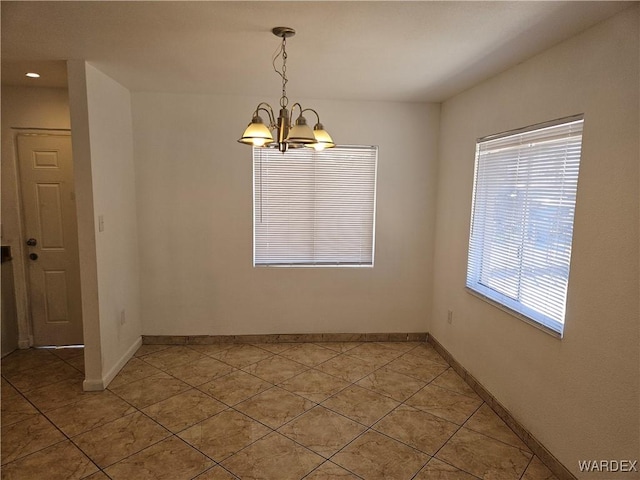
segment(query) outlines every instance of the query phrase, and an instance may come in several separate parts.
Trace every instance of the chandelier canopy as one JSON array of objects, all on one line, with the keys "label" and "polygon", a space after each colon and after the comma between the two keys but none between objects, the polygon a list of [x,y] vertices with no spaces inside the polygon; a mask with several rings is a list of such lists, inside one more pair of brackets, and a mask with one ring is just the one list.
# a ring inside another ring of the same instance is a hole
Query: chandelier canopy
[{"label": "chandelier canopy", "polygon": [[[286,74],[286,64],[287,60],[286,39],[295,35],[295,29],[288,27],[274,27],[271,32],[282,39],[281,45],[274,57],[273,62],[274,71],[282,78],[282,95],[280,99],[280,110],[277,119],[271,106],[265,102],[259,103],[254,112],[251,121],[238,142],[256,147],[277,148],[282,154],[290,148],[310,147],[318,151],[336,146],[331,137],[320,122],[319,114],[314,110],[309,108],[305,109],[298,103],[293,104],[290,113],[287,107],[289,100],[286,94],[286,85],[288,81]],[[308,125],[303,113],[312,112],[316,117],[317,121],[312,131]],[[269,124],[265,124],[259,112],[267,113]],[[279,71],[275,64],[278,58],[282,58],[282,65]],[[299,113],[297,118],[293,124],[293,117],[296,107]],[[276,134],[274,139],[273,130]]]}]

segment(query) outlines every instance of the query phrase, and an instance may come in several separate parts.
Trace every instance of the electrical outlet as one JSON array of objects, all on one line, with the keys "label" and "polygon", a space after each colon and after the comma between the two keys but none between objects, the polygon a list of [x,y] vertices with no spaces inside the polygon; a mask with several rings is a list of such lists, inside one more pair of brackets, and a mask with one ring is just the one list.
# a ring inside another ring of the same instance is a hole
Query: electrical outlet
[{"label": "electrical outlet", "polygon": [[124,325],[126,322],[125,310],[123,308],[120,313],[120,325]]},{"label": "electrical outlet", "polygon": [[448,310],[447,320],[448,324],[452,324],[453,320],[453,312],[452,310]]},{"label": "electrical outlet", "polygon": [[104,217],[103,215],[99,215],[98,218],[98,228],[99,232],[103,232],[104,230]]}]

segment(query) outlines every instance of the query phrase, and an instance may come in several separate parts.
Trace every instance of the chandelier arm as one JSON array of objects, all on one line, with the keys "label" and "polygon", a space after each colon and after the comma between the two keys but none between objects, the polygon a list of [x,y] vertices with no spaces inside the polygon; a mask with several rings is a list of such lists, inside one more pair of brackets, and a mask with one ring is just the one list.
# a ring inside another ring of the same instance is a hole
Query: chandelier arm
[{"label": "chandelier arm", "polygon": [[304,111],[300,103],[296,102],[291,108],[290,119],[290,121],[293,125],[293,115],[295,107],[297,106],[300,111],[298,118],[301,116],[302,116],[303,111]]},{"label": "chandelier arm", "polygon": [[[256,107],[255,114],[257,116],[259,111],[263,111],[266,112],[269,118],[269,122],[270,126],[271,127],[275,126],[275,116],[272,108],[269,104],[265,102],[262,102]],[[267,108],[264,107],[266,106]]]},{"label": "chandelier arm", "polygon": [[315,110],[311,108],[306,108],[302,110],[301,111],[301,116],[304,112],[309,111],[313,112],[316,115],[317,121],[316,123],[318,124],[322,123],[320,121],[319,115],[316,110]]}]

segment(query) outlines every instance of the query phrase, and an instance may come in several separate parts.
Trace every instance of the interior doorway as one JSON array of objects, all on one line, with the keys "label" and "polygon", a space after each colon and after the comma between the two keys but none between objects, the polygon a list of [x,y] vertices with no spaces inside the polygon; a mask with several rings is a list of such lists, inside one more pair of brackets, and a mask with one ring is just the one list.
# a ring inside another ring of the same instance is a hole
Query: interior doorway
[{"label": "interior doorway", "polygon": [[27,285],[34,346],[60,345],[77,345],[83,343],[82,312],[76,207],[75,202],[71,137],[69,133],[19,133],[16,137],[18,160],[25,257],[25,267],[27,274]]}]

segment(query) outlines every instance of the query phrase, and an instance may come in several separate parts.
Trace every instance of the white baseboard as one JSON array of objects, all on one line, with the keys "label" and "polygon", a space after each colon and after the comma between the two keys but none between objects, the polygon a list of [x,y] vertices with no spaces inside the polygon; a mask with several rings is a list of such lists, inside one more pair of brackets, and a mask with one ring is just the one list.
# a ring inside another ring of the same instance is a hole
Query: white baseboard
[{"label": "white baseboard", "polygon": [[83,382],[83,391],[101,391],[105,389],[104,383],[103,380],[89,380],[85,379]]},{"label": "white baseboard", "polygon": [[133,356],[138,349],[142,344],[142,338],[140,335],[127,350],[124,354],[108,372],[101,377],[103,378],[94,380],[86,379],[83,382],[83,391],[100,391],[106,389],[109,384],[126,364]]}]

